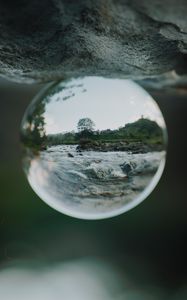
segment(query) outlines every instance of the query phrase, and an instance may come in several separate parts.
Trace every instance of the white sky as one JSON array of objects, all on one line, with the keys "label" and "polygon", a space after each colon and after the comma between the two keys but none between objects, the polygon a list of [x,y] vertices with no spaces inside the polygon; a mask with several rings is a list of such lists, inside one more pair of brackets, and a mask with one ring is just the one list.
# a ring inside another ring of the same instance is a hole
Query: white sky
[{"label": "white sky", "polygon": [[[46,124],[45,127],[47,134],[53,134],[70,131],[77,131],[77,123],[82,118],[90,118],[94,121],[96,130],[111,129],[116,129],[130,122],[138,120],[142,115],[147,118],[157,121],[160,126],[165,127],[164,119],[157,105],[150,95],[142,88],[131,80],[109,79],[98,77],[85,77],[62,82],[59,84],[62,86],[61,91],[52,96],[46,106],[46,111],[44,115]],[[66,101],[63,99],[69,97]]]}]

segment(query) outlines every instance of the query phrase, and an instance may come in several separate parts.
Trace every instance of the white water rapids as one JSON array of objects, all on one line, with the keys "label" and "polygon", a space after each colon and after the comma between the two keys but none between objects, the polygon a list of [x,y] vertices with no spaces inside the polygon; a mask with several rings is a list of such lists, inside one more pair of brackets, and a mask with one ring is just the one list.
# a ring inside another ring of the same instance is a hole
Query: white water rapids
[{"label": "white water rapids", "polygon": [[59,210],[60,205],[62,207],[61,211],[70,212],[78,211],[81,214],[97,214],[107,213],[125,206],[136,198],[149,186],[161,164],[165,161],[165,152],[152,152],[141,154],[133,154],[125,152],[102,152],[90,151],[76,152],[76,146],[62,145],[64,146],[53,146],[42,152],[37,156],[30,159],[30,167],[28,171],[28,178],[30,183],[33,188],[42,199],[55,208]]}]

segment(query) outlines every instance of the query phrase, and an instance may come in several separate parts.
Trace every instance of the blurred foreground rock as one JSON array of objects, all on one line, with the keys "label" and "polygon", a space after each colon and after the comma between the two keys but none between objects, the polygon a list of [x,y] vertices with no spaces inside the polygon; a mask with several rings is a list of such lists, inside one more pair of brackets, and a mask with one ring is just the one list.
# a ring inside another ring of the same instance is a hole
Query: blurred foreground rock
[{"label": "blurred foreground rock", "polygon": [[187,4],[186,0],[110,0],[71,0],[46,0],[40,1],[34,0],[30,1],[22,0],[1,0],[0,5],[0,70],[1,76],[18,82],[26,82],[31,83],[36,81],[44,82],[61,79],[68,76],[93,75],[101,75],[111,77],[131,78],[138,80],[149,78],[144,84],[158,88],[169,85],[186,85],[187,77]]}]

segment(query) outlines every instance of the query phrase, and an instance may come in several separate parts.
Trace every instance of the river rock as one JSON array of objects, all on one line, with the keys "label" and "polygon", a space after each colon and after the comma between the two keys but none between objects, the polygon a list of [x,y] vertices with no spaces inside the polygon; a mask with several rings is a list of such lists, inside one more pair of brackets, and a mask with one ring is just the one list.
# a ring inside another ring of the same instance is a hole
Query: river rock
[{"label": "river rock", "polygon": [[73,158],[75,156],[73,154],[69,153],[68,154],[67,153],[68,157]]}]

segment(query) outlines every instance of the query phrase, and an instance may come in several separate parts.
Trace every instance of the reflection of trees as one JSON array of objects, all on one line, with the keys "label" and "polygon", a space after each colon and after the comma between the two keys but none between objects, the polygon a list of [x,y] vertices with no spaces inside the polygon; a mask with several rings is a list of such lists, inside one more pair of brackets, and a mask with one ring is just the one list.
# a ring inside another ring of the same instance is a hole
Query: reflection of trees
[{"label": "reflection of trees", "polygon": [[90,118],[83,118],[79,120],[77,126],[78,132],[86,131],[90,131],[92,132],[94,130],[95,124]]},{"label": "reflection of trees", "polygon": [[72,144],[79,144],[85,142],[96,142],[100,144],[105,143],[133,142],[140,142],[151,144],[157,144],[164,145],[163,132],[162,128],[154,121],[147,119],[142,117],[138,120],[134,122],[127,124],[124,126],[114,130],[108,129],[103,130],[99,131],[100,130],[94,130],[95,124],[91,119],[87,118],[80,119],[77,125],[78,133],[70,132],[62,133],[55,135],[51,135],[47,137],[47,142],[49,145]]},{"label": "reflection of trees", "polygon": [[132,137],[142,139],[158,138],[163,136],[161,135],[163,135],[161,127],[154,121],[141,117],[140,119],[132,123],[126,124],[126,126],[120,130],[122,130],[122,133],[124,129],[126,134],[126,135]]},{"label": "reflection of trees", "polygon": [[89,118],[83,118],[79,120],[77,126],[78,134],[77,132],[77,137],[79,140],[92,138],[95,125],[95,123]]},{"label": "reflection of trees", "polygon": [[24,124],[23,123],[23,128],[21,137],[24,143],[25,144],[34,148],[39,147],[37,146],[42,146],[46,139],[45,124],[44,116],[45,108],[45,103],[46,102],[42,101],[37,103],[36,104],[29,112],[27,116],[27,118]]}]

